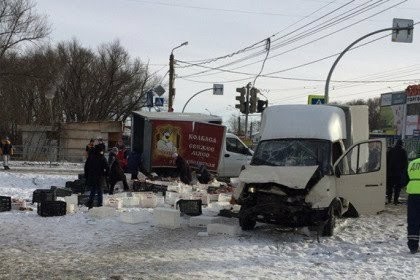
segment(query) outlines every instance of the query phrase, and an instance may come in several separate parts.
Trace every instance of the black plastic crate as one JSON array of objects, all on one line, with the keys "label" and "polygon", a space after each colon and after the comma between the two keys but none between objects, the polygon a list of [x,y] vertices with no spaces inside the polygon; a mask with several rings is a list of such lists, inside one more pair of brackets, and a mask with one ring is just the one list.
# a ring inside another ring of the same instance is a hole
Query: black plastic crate
[{"label": "black plastic crate", "polygon": [[143,180],[134,180],[133,183],[133,191],[136,192],[148,192],[152,191],[152,185]]},{"label": "black plastic crate", "polygon": [[[80,205],[89,206],[87,205],[89,198],[90,195],[80,194],[82,195],[78,195],[78,205]],[[95,197],[93,202],[93,206],[96,207],[98,206],[98,200],[96,196]]]},{"label": "black plastic crate", "polygon": [[66,215],[66,202],[62,201],[44,201],[38,205],[37,210],[38,215],[43,216],[41,217],[61,216]]},{"label": "black plastic crate", "polygon": [[5,196],[0,196],[0,212],[10,211],[11,209],[11,197]]},{"label": "black plastic crate", "polygon": [[85,175],[83,172],[82,174],[78,174],[78,179],[85,179]]},{"label": "black plastic crate", "polygon": [[73,193],[83,193],[87,190],[86,185],[86,180],[84,179],[78,179],[74,181],[73,182],[71,185],[71,189]]},{"label": "black plastic crate", "polygon": [[72,189],[73,183],[73,181],[67,181],[65,184],[65,188]]},{"label": "black plastic crate", "polygon": [[202,200],[188,200],[180,199],[182,200],[178,200],[177,205],[176,203],[177,208],[179,207],[181,213],[183,213],[190,216],[197,216],[202,214]]},{"label": "black plastic crate", "polygon": [[68,188],[64,188],[53,186],[52,185],[50,189],[55,191],[57,197],[61,197],[70,196],[72,195],[72,190]]},{"label": "black plastic crate", "polygon": [[32,202],[35,203],[35,202],[40,203],[47,201],[55,201],[56,199],[56,195],[55,190],[49,189],[38,189],[33,192],[33,197]]},{"label": "black plastic crate", "polygon": [[160,192],[164,196],[166,195],[167,189],[169,187],[162,185],[152,185],[151,187],[151,191],[155,193],[159,193]]}]

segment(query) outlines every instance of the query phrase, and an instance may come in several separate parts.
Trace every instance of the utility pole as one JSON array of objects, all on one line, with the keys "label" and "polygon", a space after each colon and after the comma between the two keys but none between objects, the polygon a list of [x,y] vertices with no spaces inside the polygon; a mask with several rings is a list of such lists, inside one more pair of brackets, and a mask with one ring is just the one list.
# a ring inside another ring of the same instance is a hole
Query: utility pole
[{"label": "utility pole", "polygon": [[169,60],[169,93],[168,108],[168,112],[173,112],[173,99],[175,94],[174,83],[174,56],[172,52],[171,52]]},{"label": "utility pole", "polygon": [[174,64],[175,62],[173,51],[176,49],[186,45],[188,45],[188,40],[180,45],[172,49],[169,60],[169,93],[168,108],[168,112],[173,112],[173,101],[175,94],[174,82],[175,78]]},{"label": "utility pole", "polygon": [[245,118],[245,139],[247,139],[248,125],[248,121],[249,107],[249,98],[251,86],[251,82],[249,82],[246,87],[246,101]]}]

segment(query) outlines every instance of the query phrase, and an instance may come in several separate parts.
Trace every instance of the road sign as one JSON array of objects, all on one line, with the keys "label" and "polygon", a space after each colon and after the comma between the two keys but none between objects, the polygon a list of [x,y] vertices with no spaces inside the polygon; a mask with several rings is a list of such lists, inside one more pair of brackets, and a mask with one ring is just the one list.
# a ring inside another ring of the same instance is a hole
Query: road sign
[{"label": "road sign", "polygon": [[316,105],[325,104],[325,99],[324,95],[309,95],[308,98],[308,104],[312,105]]},{"label": "road sign", "polygon": [[[393,30],[392,35],[392,42],[412,43],[413,39],[413,29],[408,29],[410,30]],[[393,21],[393,28],[400,28],[413,27],[414,21],[412,20],[406,19],[402,19],[394,18]]]},{"label": "road sign", "polygon": [[213,84],[213,95],[223,95],[223,84]]},{"label": "road sign", "polygon": [[155,100],[155,106],[160,107],[162,107],[164,103],[164,98],[162,97],[156,97]]},{"label": "road sign", "polygon": [[160,85],[159,85],[154,88],[154,92],[159,96],[161,96],[165,93],[165,89]]}]

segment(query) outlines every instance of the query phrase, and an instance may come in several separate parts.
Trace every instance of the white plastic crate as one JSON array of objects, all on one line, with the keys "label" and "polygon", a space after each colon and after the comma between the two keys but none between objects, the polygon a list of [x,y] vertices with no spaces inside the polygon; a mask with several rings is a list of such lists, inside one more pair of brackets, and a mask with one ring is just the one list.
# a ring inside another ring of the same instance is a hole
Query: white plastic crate
[{"label": "white plastic crate", "polygon": [[154,217],[156,225],[161,227],[173,229],[181,227],[180,226],[180,211],[178,210],[166,208],[155,208],[154,211]]},{"label": "white plastic crate", "polygon": [[161,195],[156,195],[157,205],[157,207],[161,207],[165,205],[165,197]]},{"label": "white plastic crate", "polygon": [[207,225],[212,224],[214,224],[220,221],[220,218],[218,217],[204,216],[197,216],[195,217],[191,217],[189,220],[189,226],[192,227],[207,227]]},{"label": "white plastic crate", "polygon": [[139,197],[140,203],[140,207],[145,208],[155,208],[157,205],[157,199],[156,194],[155,194],[152,192],[143,192],[136,195]]},{"label": "white plastic crate", "polygon": [[11,205],[11,209],[14,210],[20,210],[22,208],[26,208],[27,205],[25,200],[21,199],[12,199]]},{"label": "white plastic crate", "polygon": [[78,205],[78,195],[76,194],[71,194],[73,195],[64,197],[64,201],[68,204]]},{"label": "white plastic crate", "polygon": [[107,197],[104,200],[104,205],[107,206],[112,207],[116,209],[121,209],[123,206],[123,200],[121,198]]},{"label": "white plastic crate", "polygon": [[199,199],[201,200],[203,205],[208,205],[209,203],[209,201],[207,193],[201,192],[194,192],[190,194],[189,199]]},{"label": "white plastic crate", "polygon": [[123,197],[122,199],[123,203],[123,207],[138,207],[140,205],[140,201],[138,197],[136,196],[132,197]]},{"label": "white plastic crate", "polygon": [[128,193],[126,192],[123,192],[119,193],[115,193],[109,196],[111,197],[118,198],[122,198],[120,199],[128,197]]},{"label": "white plastic crate", "polygon": [[174,205],[180,198],[181,197],[179,193],[171,192],[166,192],[165,200],[165,204],[166,203],[170,205]]},{"label": "white plastic crate", "polygon": [[209,235],[214,234],[222,234],[226,235],[233,236],[237,235],[241,233],[241,229],[236,225],[229,225],[217,223],[213,224],[208,224],[207,227],[207,231]]},{"label": "white plastic crate", "polygon": [[69,214],[74,213],[75,211],[75,204],[72,204],[66,203],[66,213]]},{"label": "white plastic crate", "polygon": [[149,213],[143,212],[145,211],[131,211],[129,212],[124,212],[120,213],[119,220],[122,222],[131,224],[135,224],[147,222]]},{"label": "white plastic crate", "polygon": [[114,217],[116,215],[116,211],[114,208],[107,206],[104,206],[100,207],[94,207],[90,209],[88,213],[92,217],[101,219],[104,218]]},{"label": "white plastic crate", "polygon": [[232,198],[232,194],[230,193],[220,193],[218,197],[218,202],[230,202],[231,198]]},{"label": "white plastic crate", "polygon": [[168,186],[167,191],[178,192],[180,192],[181,187],[179,186],[182,184],[178,183],[170,183],[172,184],[168,184]]}]

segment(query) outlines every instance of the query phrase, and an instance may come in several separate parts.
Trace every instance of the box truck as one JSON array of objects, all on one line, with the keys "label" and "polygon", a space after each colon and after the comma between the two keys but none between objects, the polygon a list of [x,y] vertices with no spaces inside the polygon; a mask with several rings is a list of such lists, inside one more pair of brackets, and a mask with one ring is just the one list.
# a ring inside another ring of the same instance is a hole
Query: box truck
[{"label": "box truck", "polygon": [[196,113],[136,112],[132,116],[132,134],[131,149],[136,151],[142,153],[144,167],[148,172],[157,171],[157,173],[173,169],[175,165],[172,155],[177,152],[180,155],[192,166],[205,165],[210,172],[216,173],[220,177],[238,177],[241,170],[242,166],[249,163],[252,156],[252,151],[234,134],[226,133],[226,127],[222,125],[222,121],[221,117]]},{"label": "box truck", "polygon": [[326,236],[332,236],[337,217],[377,213],[384,209],[385,201],[386,171],[386,146],[383,139],[369,140],[368,115],[368,106],[293,105],[278,105],[265,108],[262,119],[261,138],[257,146],[250,164],[239,174],[240,186],[237,191],[235,197],[241,206],[239,217],[240,225],[244,231],[254,228],[256,222],[271,223],[290,227],[315,226]]}]

